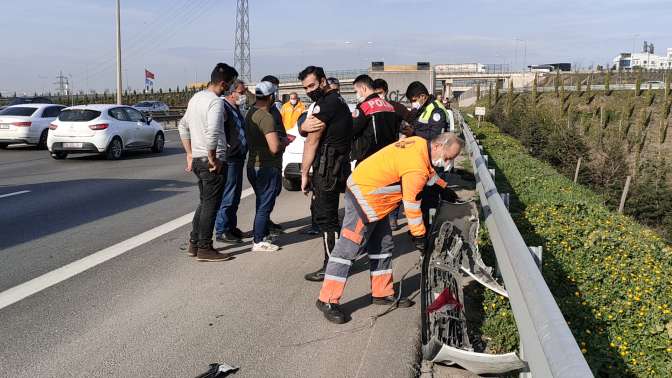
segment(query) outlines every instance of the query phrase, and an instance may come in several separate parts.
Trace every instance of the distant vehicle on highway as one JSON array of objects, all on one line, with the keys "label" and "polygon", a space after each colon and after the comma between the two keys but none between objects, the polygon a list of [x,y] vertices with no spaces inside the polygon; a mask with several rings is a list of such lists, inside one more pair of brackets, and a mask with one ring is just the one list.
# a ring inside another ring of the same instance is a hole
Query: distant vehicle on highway
[{"label": "distant vehicle on highway", "polygon": [[169,106],[163,102],[157,101],[143,101],[133,105],[134,108],[143,112],[152,112],[165,111],[169,111]]},{"label": "distant vehicle on highway", "polygon": [[0,111],[9,106],[25,104],[52,104],[53,102],[49,99],[45,97],[41,97],[15,97],[9,100],[8,105],[0,107]]},{"label": "distant vehicle on highway", "polygon": [[47,149],[47,140],[50,123],[54,121],[65,106],[64,105],[50,104],[35,104],[17,105],[9,106],[0,111],[0,148],[3,149],[12,144],[29,144],[36,145],[41,149]]},{"label": "distant vehicle on highway", "polygon": [[102,154],[109,160],[117,160],[121,158],[124,152],[128,150],[149,149],[157,154],[163,151],[165,140],[164,130],[160,124],[131,106],[103,104],[101,105],[86,105],[70,107],[63,110],[59,116],[49,127],[47,143],[51,156],[55,159],[65,159],[69,154],[78,153],[97,153]]}]

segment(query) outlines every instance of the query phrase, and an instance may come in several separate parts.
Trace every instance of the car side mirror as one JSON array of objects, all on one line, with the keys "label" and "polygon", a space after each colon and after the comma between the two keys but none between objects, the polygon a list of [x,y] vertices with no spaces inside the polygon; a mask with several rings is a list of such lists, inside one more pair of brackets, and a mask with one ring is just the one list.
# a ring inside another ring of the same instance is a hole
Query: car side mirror
[{"label": "car side mirror", "polygon": [[147,119],[146,123],[148,124],[146,125],[150,125],[152,121],[153,120],[151,116],[148,116]]}]

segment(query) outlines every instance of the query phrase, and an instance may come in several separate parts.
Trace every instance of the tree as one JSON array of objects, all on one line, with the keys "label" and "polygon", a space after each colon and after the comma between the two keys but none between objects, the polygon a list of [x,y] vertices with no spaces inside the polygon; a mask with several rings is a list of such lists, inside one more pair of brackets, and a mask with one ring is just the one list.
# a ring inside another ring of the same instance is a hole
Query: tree
[{"label": "tree", "polygon": [[580,75],[577,75],[577,92],[579,92],[579,96],[582,89],[582,80]]},{"label": "tree", "polygon": [[510,77],[509,82],[507,97],[507,105],[506,103],[507,109],[507,115],[508,117],[512,117],[513,113],[514,91],[513,81]]},{"label": "tree", "polygon": [[481,96],[481,91],[480,84],[481,83],[477,84],[476,89],[476,97],[477,101],[479,101]]},{"label": "tree", "polygon": [[605,76],[605,95],[608,96],[609,96],[610,92],[610,86],[611,68],[607,69]]},{"label": "tree", "polygon": [[635,96],[638,97],[640,96],[641,92],[641,72],[639,69],[637,72],[635,87]]},{"label": "tree", "polygon": [[488,103],[488,107],[490,110],[493,106],[493,84],[491,81],[489,84]]},{"label": "tree", "polygon": [[532,94],[534,103],[536,104],[537,99],[538,95],[538,75],[536,72],[534,78],[533,83]]},{"label": "tree", "polygon": [[558,96],[559,98],[559,94],[560,76],[560,71],[559,68],[556,72],[556,75],[554,81],[554,90],[557,98]]}]

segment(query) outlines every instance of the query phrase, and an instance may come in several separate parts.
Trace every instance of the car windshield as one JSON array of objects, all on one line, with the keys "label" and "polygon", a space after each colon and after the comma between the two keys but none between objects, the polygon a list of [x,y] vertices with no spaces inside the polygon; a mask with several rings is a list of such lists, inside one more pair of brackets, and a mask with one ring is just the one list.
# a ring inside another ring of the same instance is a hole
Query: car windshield
[{"label": "car windshield", "polygon": [[152,103],[150,102],[141,102],[133,106],[140,107],[145,107],[152,106]]},{"label": "car windshield", "polygon": [[8,107],[1,111],[0,110],[0,115],[9,116],[32,116],[32,114],[38,109],[34,107]]},{"label": "car windshield", "polygon": [[60,121],[69,122],[83,122],[90,121],[100,116],[101,112],[99,111],[87,109],[66,109],[61,112],[58,118]]}]

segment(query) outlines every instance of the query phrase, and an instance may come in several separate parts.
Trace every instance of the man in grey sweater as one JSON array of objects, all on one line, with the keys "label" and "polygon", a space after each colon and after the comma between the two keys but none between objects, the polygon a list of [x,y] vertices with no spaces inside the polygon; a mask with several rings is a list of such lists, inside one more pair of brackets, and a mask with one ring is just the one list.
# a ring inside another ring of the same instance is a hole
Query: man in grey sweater
[{"label": "man in grey sweater", "polygon": [[213,230],[217,212],[220,206],[225,182],[226,175],[223,171],[225,165],[227,141],[224,130],[225,114],[223,101],[220,97],[236,81],[238,74],[236,70],[224,63],[218,63],[212,72],[208,88],[197,93],[190,99],[184,116],[180,121],[178,127],[182,143],[186,153],[187,164],[185,170],[194,172],[198,179],[199,197],[200,201],[193,218],[188,251],[188,255],[196,257],[198,261],[218,262],[231,259],[231,255],[218,253],[212,246]]}]

